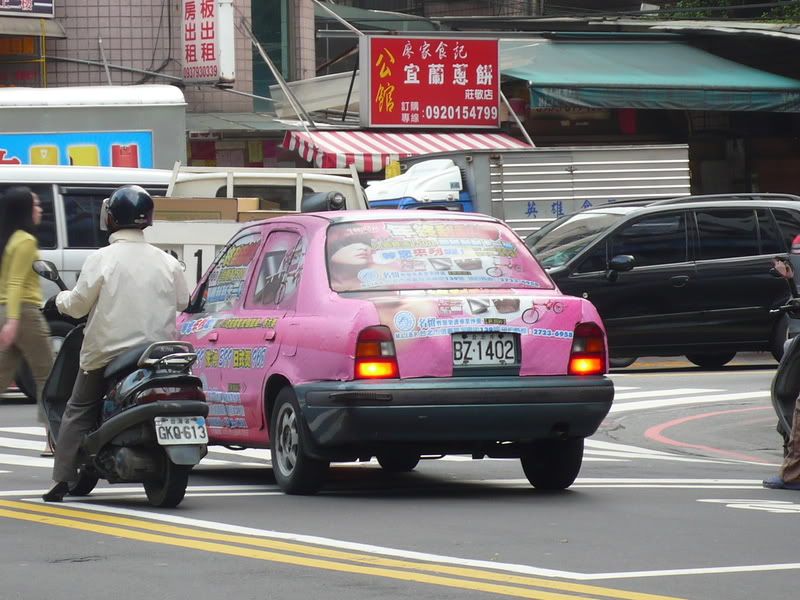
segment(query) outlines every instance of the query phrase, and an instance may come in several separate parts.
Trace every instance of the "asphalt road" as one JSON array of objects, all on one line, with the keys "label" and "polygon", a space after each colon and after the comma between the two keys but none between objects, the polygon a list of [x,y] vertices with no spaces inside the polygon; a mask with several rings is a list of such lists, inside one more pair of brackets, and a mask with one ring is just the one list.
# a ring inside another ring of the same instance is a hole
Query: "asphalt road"
[{"label": "asphalt road", "polygon": [[193,473],[185,502],[175,510],[151,510],[138,486],[101,486],[87,499],[71,499],[59,506],[41,504],[37,497],[47,486],[52,459],[38,457],[44,438],[35,424],[33,406],[6,399],[0,403],[0,599],[81,598],[237,599],[291,598],[348,600],[424,598],[447,599],[511,597],[563,600],[581,598],[742,600],[792,597],[800,562],[795,562],[794,520],[800,518],[800,493],[762,489],[760,479],[776,472],[781,457],[767,390],[776,365],[767,355],[744,355],[723,371],[707,372],[676,359],[645,359],[611,374],[618,392],[612,412],[588,445],[578,482],[567,492],[543,493],[530,488],[517,461],[446,459],[424,460],[414,473],[389,477],[375,463],[335,466],[325,492],[315,497],[286,497],[277,490],[263,450],[237,453],[216,447]]}]

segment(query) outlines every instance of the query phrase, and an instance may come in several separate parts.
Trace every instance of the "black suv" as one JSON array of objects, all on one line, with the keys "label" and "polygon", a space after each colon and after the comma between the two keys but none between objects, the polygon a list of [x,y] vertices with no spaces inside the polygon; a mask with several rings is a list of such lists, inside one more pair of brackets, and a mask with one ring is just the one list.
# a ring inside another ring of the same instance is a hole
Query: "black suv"
[{"label": "black suv", "polygon": [[787,335],[788,317],[770,310],[783,304],[790,294],[786,281],[771,275],[772,258],[788,255],[794,237],[800,233],[800,197],[789,194],[758,194],[732,194],[618,202],[586,210],[557,220],[526,237],[526,243],[564,293],[587,298],[596,306],[607,328],[612,365],[621,366],[640,356],[665,356],[684,355],[697,366],[712,368],[724,366],[739,351],[769,351],[779,360]]}]

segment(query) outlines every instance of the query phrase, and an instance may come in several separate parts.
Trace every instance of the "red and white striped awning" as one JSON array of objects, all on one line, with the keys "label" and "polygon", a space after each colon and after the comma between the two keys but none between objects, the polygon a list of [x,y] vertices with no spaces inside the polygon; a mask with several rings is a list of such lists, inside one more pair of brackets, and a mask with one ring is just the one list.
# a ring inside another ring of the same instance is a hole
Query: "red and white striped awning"
[{"label": "red and white striped awning", "polygon": [[306,160],[322,168],[343,168],[354,163],[358,172],[375,172],[383,170],[390,162],[406,157],[440,152],[469,150],[531,148],[527,144],[503,133],[399,133],[351,130],[347,131],[288,131],[282,142],[283,147],[297,152]]}]

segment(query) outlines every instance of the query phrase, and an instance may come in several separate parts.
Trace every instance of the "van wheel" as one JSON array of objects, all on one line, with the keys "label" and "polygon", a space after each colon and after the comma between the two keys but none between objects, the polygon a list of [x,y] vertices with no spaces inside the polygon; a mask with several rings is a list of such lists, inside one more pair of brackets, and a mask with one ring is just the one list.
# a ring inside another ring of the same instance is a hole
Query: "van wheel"
[{"label": "van wheel", "polygon": [[780,362],[784,352],[784,347],[789,337],[789,319],[788,315],[783,315],[776,323],[770,344],[770,350],[772,355],[776,361]]},{"label": "van wheel", "polygon": [[[32,402],[36,403],[36,396],[35,385],[31,371],[26,362],[23,361],[15,377],[15,382],[22,393]],[[54,355],[58,353],[66,336],[74,327],[74,326],[62,321],[53,321],[48,323],[51,331],[50,339]]]},{"label": "van wheel", "polygon": [[535,488],[545,490],[562,490],[568,488],[575,480],[581,468],[584,445],[584,438],[572,438],[565,440],[548,440],[537,443],[530,447],[521,457],[521,463],[525,474],[529,481]]},{"label": "van wheel", "polygon": [[289,387],[284,387],[277,395],[273,411],[274,416],[270,430],[270,440],[271,460],[275,479],[282,491],[287,494],[305,495],[317,493],[323,485],[330,463],[309,457],[303,433],[299,408],[294,391]]},{"label": "van wheel", "polygon": [[402,473],[414,471],[420,460],[419,454],[391,453],[393,454],[381,454],[376,457],[382,469],[389,473]]},{"label": "van wheel", "polygon": [[694,364],[702,368],[711,369],[717,369],[722,367],[732,360],[736,354],[734,351],[729,353],[705,354],[692,354],[686,355],[687,359]]}]

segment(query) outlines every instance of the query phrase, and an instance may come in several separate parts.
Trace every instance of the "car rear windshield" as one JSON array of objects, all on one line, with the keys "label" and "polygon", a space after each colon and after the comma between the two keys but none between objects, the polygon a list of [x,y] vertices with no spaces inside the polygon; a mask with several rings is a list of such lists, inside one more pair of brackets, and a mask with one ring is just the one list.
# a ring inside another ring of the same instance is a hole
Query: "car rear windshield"
[{"label": "car rear windshield", "polygon": [[422,220],[402,220],[354,222],[335,224],[328,229],[326,252],[331,288],[338,292],[353,292],[357,291],[486,288],[533,288],[552,289],[552,283],[525,246],[509,228],[497,223],[476,221]]},{"label": "car rear windshield", "polygon": [[542,265],[546,268],[560,267],[586,248],[601,234],[617,224],[624,218],[622,214],[595,212],[577,214],[557,221],[527,237],[526,242]]}]

